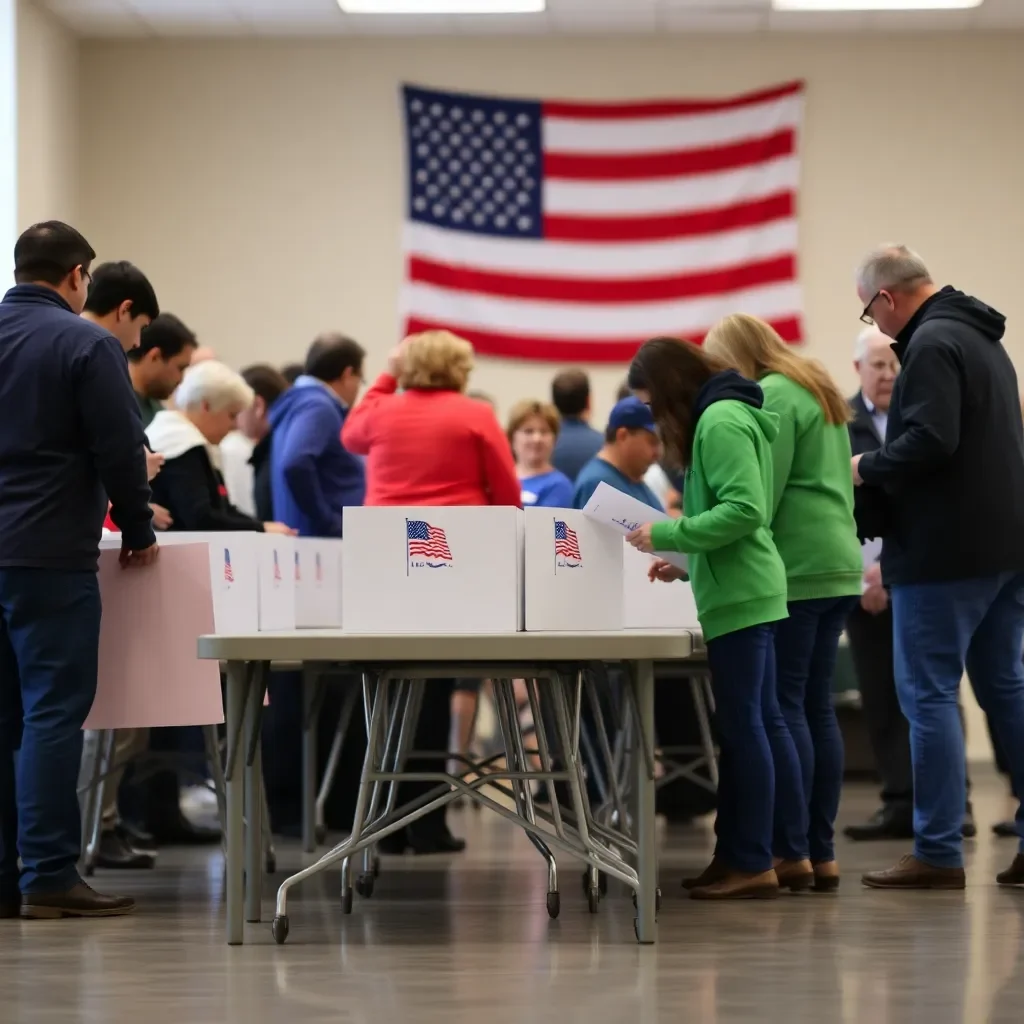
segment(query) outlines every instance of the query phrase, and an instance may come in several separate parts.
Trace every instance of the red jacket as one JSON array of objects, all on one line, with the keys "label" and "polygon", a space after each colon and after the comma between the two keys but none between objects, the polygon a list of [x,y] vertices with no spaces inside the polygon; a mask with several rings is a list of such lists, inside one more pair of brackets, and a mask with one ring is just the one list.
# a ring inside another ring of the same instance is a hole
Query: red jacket
[{"label": "red jacket", "polygon": [[384,372],[348,415],[342,430],[342,442],[350,452],[368,456],[366,505],[448,506],[465,505],[520,505],[520,489],[508,441],[489,406],[453,390],[409,390],[398,395],[396,378]]}]

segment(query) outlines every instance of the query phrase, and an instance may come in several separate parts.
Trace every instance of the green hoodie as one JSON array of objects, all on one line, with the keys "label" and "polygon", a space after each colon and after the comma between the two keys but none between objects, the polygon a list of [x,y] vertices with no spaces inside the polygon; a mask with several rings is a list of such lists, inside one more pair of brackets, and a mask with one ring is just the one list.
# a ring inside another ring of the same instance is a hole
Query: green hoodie
[{"label": "green hoodie", "polygon": [[773,489],[771,526],[775,544],[787,569],[788,601],[860,595],[862,588],[862,558],[853,515],[854,504],[849,433],[845,424],[827,424],[822,408],[811,393],[782,374],[772,373],[761,379],[765,409],[779,416],[779,433],[772,443]]},{"label": "green hoodie", "polygon": [[705,641],[751,626],[787,618],[786,571],[773,542],[769,526],[772,483],[771,443],[778,432],[778,417],[761,408],[761,388],[730,370],[714,376],[698,395],[692,464],[685,477],[683,518],[654,524],[651,537],[656,550],[687,552],[694,597]]}]

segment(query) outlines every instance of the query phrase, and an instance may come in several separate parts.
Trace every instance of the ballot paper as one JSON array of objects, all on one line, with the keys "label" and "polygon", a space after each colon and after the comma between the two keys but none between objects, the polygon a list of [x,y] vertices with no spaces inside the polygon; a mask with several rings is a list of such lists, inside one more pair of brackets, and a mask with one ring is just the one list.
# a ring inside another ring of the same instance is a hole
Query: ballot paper
[{"label": "ballot paper", "polygon": [[[598,486],[583,509],[585,516],[614,530],[624,537],[646,523],[660,522],[671,518],[661,511],[650,506],[602,481]],[[685,571],[688,569],[687,557],[683,553],[656,551],[656,556]]]}]

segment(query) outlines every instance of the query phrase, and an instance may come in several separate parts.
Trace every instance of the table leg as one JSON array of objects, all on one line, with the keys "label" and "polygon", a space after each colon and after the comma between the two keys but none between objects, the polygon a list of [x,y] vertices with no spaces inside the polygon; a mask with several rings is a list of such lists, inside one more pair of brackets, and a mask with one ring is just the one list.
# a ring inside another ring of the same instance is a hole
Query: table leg
[{"label": "table leg", "polygon": [[252,763],[245,766],[245,791],[244,796],[246,825],[245,830],[245,920],[254,923],[261,921],[262,878],[264,865],[262,820],[263,800],[262,755],[262,743],[259,735],[261,707],[257,690],[246,703],[246,724],[244,732],[247,739],[243,752],[247,751],[250,738],[256,733]]},{"label": "table leg", "polygon": [[654,943],[656,938],[656,914],[657,868],[655,822],[655,783],[648,770],[647,760],[640,745],[654,740],[654,683],[653,664],[650,660],[635,663],[636,694],[641,730],[636,742],[637,748],[633,761],[634,779],[634,796],[636,811],[634,825],[637,843],[637,870],[639,881],[637,900],[636,935],[641,944]]},{"label": "table leg", "polygon": [[[227,765],[226,800],[227,810],[226,867],[227,940],[229,945],[243,944],[244,922],[244,826],[243,809],[245,744],[243,740],[234,752],[234,764]],[[240,734],[239,725],[244,708],[248,676],[246,663],[232,661],[227,664],[227,733],[229,737]]]},{"label": "table leg", "polygon": [[317,750],[317,717],[314,712],[318,674],[313,667],[304,667],[302,684],[303,698],[302,769],[302,847],[304,852],[313,853],[316,847]]}]

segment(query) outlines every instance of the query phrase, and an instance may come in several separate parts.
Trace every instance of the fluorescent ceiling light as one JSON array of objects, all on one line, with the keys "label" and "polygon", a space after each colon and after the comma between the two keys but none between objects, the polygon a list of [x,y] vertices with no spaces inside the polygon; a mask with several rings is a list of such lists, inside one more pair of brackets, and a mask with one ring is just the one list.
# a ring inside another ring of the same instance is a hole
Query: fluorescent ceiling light
[{"label": "fluorescent ceiling light", "polygon": [[343,12],[353,14],[408,15],[452,15],[523,14],[544,12],[547,0],[337,0]]},{"label": "fluorescent ceiling light", "polygon": [[911,11],[915,10],[928,11],[972,8],[980,6],[983,0],[772,0],[774,9],[780,11]]}]

